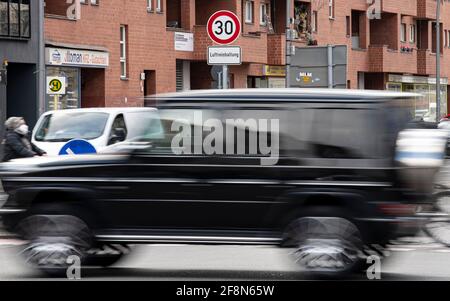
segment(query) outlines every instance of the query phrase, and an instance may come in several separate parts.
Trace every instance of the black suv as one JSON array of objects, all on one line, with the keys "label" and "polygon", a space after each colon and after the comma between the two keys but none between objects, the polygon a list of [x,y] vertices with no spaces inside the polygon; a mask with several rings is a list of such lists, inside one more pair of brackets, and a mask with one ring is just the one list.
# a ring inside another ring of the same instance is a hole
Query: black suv
[{"label": "black suv", "polygon": [[[413,94],[341,90],[259,89],[255,90],[204,91],[172,94],[146,99],[146,105],[158,106],[160,119],[142,120],[143,134],[137,139],[114,146],[109,154],[25,159],[3,164],[0,171],[3,185],[10,198],[0,210],[6,228],[28,241],[23,253],[28,261],[47,272],[61,271],[67,264],[67,256],[76,255],[87,265],[110,265],[128,251],[128,245],[142,243],[245,244],[277,245],[293,248],[294,261],[308,272],[340,274],[360,268],[365,255],[373,245],[382,246],[400,235],[415,233],[419,219],[414,216],[418,206],[428,201],[426,188],[419,191],[401,176],[406,172],[395,160],[396,138],[413,116]],[[432,177],[427,176],[422,182],[432,184]],[[115,252],[96,252],[106,248]]]}]

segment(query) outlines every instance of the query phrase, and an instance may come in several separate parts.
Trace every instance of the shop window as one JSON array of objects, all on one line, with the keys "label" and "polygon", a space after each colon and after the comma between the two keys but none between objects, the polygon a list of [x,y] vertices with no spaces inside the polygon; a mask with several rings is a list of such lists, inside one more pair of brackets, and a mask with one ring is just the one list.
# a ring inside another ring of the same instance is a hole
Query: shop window
[{"label": "shop window", "polygon": [[14,37],[23,38],[30,38],[30,0],[0,0],[0,36]]},{"label": "shop window", "polygon": [[51,110],[72,109],[80,107],[80,68],[60,67],[47,67],[46,72],[46,76],[62,77],[65,78],[66,84],[66,92],[64,95],[60,95],[56,96],[47,94],[46,97],[46,110]]}]

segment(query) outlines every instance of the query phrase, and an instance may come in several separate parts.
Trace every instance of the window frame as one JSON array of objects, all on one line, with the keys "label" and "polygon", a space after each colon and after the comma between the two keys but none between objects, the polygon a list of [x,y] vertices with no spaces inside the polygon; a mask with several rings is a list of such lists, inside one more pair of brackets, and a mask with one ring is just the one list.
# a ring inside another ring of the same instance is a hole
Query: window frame
[{"label": "window frame", "polygon": [[158,13],[162,13],[163,11],[163,0],[156,0],[155,11]]},{"label": "window frame", "polygon": [[335,1],[333,0],[329,0],[328,5],[328,12],[329,18],[330,20],[334,20],[335,18]]},{"label": "window frame", "polygon": [[268,7],[267,3],[263,2],[261,2],[260,5],[260,25],[263,26],[267,26],[267,17],[266,17],[268,14]]},{"label": "window frame", "polygon": [[416,35],[417,30],[416,28],[416,24],[410,24],[409,29],[409,42],[412,43],[416,43],[416,42],[417,37],[416,39],[417,33]]},{"label": "window frame", "polygon": [[149,0],[145,1],[147,2],[147,12],[153,12],[154,10],[153,0]]},{"label": "window frame", "polygon": [[[7,30],[7,34],[0,33],[0,38],[23,39],[31,39],[31,6],[32,0],[26,0],[28,2],[25,4],[21,3],[25,0],[16,0],[18,7],[17,13],[17,17],[18,35],[11,35],[11,4],[12,0],[0,0],[1,3],[6,3],[6,18]],[[23,35],[23,31],[22,12],[22,5],[28,5],[28,35]]]},{"label": "window frame", "polygon": [[[120,75],[121,79],[125,79],[128,77],[127,58],[128,51],[127,46],[127,33],[128,35],[127,25],[120,25]],[[123,64],[123,68],[122,70],[122,66]]]},{"label": "window frame", "polygon": [[407,24],[405,23],[401,23],[400,26],[400,41],[404,43],[407,42]]},{"label": "window frame", "polygon": [[[245,23],[248,24],[253,24],[254,22],[254,2],[251,0],[246,0],[245,3]],[[250,5],[250,9],[249,7]]]},{"label": "window frame", "polygon": [[317,33],[318,31],[318,12],[317,10],[313,10],[311,17],[311,26],[312,32]]}]

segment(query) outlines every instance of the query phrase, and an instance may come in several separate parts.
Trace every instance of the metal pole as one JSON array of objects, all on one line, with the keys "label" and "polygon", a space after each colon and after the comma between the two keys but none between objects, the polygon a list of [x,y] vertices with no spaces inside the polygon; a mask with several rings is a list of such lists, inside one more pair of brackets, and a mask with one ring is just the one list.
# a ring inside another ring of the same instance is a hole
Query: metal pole
[{"label": "metal pole", "polygon": [[441,44],[440,37],[441,39],[440,26],[440,14],[441,0],[437,0],[436,15],[436,121],[439,122],[440,120],[441,112],[440,102],[441,98],[440,87],[440,66]]},{"label": "metal pole", "polygon": [[45,76],[46,72],[45,67],[45,51],[44,30],[44,0],[38,0],[39,6],[39,43],[38,74],[38,87],[37,91],[38,95],[38,117],[45,112],[45,95],[46,91],[45,86]]},{"label": "metal pole", "polygon": [[290,19],[291,13],[291,0],[286,0],[286,51],[286,59],[285,57],[286,63],[286,88],[290,88],[290,74],[291,54],[290,32],[291,22],[291,17]]},{"label": "metal pole", "polygon": [[328,51],[328,88],[332,89],[333,88],[334,88],[333,68],[333,46],[329,44],[327,49]]},{"label": "metal pole", "polygon": [[228,89],[228,65],[223,65],[222,80],[223,81],[222,88],[224,89]]}]

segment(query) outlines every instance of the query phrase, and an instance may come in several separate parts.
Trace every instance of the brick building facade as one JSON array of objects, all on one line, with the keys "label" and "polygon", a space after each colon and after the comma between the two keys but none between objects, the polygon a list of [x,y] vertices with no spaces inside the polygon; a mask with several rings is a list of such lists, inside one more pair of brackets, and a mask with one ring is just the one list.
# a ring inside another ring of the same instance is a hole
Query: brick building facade
[{"label": "brick building facade", "polygon": [[[250,87],[284,87],[286,0],[88,0],[82,1],[80,18],[76,20],[67,17],[71,7],[62,0],[46,0],[45,32],[47,59],[47,75],[68,77],[68,95],[63,96],[56,102],[48,97],[47,109],[77,106],[85,107],[104,106],[143,105],[143,96],[149,94],[214,87],[214,80],[206,60],[207,46],[214,45],[207,36],[206,24],[210,15],[217,10],[229,10],[234,12],[242,19],[242,34],[234,44],[242,47],[243,65],[230,67],[230,86],[235,88]],[[347,45],[348,50],[347,85],[351,88],[414,91],[427,95],[427,100],[417,106],[419,111],[433,110],[436,45],[435,14],[436,0],[372,0],[372,5],[366,0],[291,0],[291,17],[296,20],[292,26],[295,31],[294,45],[301,47],[332,44]],[[442,1],[442,68],[444,109],[447,101],[447,79],[450,75],[450,2]],[[366,13],[371,6],[380,3],[380,19],[370,19]],[[176,49],[175,40],[180,40],[183,44]]]}]

